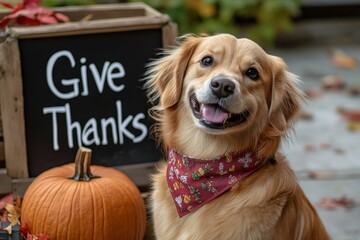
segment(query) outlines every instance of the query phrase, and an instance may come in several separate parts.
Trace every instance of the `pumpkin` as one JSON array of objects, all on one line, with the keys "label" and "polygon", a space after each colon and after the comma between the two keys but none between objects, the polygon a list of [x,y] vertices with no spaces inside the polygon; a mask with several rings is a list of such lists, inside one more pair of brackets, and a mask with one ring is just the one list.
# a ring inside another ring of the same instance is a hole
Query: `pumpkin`
[{"label": "pumpkin", "polygon": [[24,195],[21,213],[21,222],[24,227],[27,223],[31,232],[35,234],[43,234],[48,235],[51,240],[67,240],[112,239],[143,239],[146,225],[146,215],[144,202],[136,185],[123,173],[115,169],[101,166],[90,166],[91,156],[91,150],[86,148],[81,147],[76,156],[75,163],[53,168],[39,175],[31,184]]}]

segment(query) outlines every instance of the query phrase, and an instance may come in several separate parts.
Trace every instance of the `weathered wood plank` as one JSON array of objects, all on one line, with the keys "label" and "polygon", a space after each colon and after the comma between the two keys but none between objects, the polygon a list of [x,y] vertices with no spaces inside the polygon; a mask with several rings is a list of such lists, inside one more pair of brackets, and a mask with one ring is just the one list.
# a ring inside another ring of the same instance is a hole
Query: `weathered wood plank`
[{"label": "weathered wood plank", "polygon": [[6,169],[4,169],[0,168],[0,194],[4,194],[11,193],[12,191],[11,183],[11,179],[7,176],[7,172]]},{"label": "weathered wood plank", "polygon": [[175,46],[176,42],[176,39],[178,35],[178,29],[177,24],[173,23],[170,23],[166,25],[162,28],[163,30],[163,48],[167,48],[173,46]]},{"label": "weathered wood plank", "polygon": [[[95,6],[66,7],[53,8],[54,11],[66,14],[71,20],[71,22],[52,25],[46,25],[31,27],[24,27],[18,26],[14,28],[10,28],[7,34],[17,38],[27,38],[71,35],[78,34],[101,33],[105,32],[124,31],[150,29],[160,28],[170,22],[168,15],[161,14],[142,3],[129,3],[127,4],[93,5]],[[0,17],[7,13],[3,11],[0,11]],[[85,18],[91,19],[87,21],[81,21]]]},{"label": "weathered wood plank", "polygon": [[4,146],[4,142],[2,141],[0,141],[0,162],[3,161],[5,161],[5,155]]},{"label": "weathered wood plank", "polygon": [[3,127],[5,156],[6,165],[9,176],[13,178],[24,178],[28,177],[28,173],[25,136],[24,109],[23,99],[20,58],[19,54],[18,43],[16,39],[8,38],[5,42],[1,44],[0,51],[0,97]]}]

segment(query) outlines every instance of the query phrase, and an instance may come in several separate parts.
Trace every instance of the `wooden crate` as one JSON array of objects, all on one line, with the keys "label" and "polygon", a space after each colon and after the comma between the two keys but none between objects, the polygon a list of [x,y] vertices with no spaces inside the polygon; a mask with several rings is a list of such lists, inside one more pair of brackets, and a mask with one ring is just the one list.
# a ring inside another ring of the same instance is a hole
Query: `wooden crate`
[{"label": "wooden crate", "polygon": [[[0,41],[0,101],[4,143],[4,151],[7,173],[13,180],[13,187],[21,196],[31,179],[46,169],[72,161],[77,149],[76,143],[93,149],[96,164],[119,168],[129,175],[141,188],[147,186],[149,180],[147,176],[152,170],[155,161],[147,151],[153,151],[154,146],[143,141],[148,141],[150,131],[143,129],[150,125],[145,108],[137,115],[132,113],[122,116],[119,112],[135,108],[141,103],[141,108],[148,107],[144,95],[136,93],[142,84],[139,80],[146,69],[136,64],[145,65],[150,59],[156,57],[156,52],[161,48],[165,48],[174,43],[177,36],[177,26],[172,23],[167,15],[162,14],[142,3],[131,3],[73,7],[53,8],[54,11],[63,13],[69,17],[71,22],[62,24],[30,27],[9,27]],[[123,96],[116,100],[117,125],[112,124],[104,125],[113,117],[91,117],[91,112],[103,114],[108,104],[101,99],[116,97],[115,93]],[[114,161],[106,160],[106,154],[110,154],[113,160],[125,153],[124,162],[119,164]],[[77,113],[66,111],[75,105],[75,99],[71,99],[70,92],[82,101],[71,110]],[[73,114],[61,123],[58,119],[64,112]],[[46,97],[50,89],[58,97],[56,101]],[[44,55],[48,56],[46,68],[39,69]],[[102,136],[96,137],[95,129],[101,122]],[[45,116],[50,125],[40,123],[42,119],[35,114]],[[63,126],[67,127],[67,137],[61,138]],[[68,72],[78,74],[78,78],[70,78]],[[58,61],[61,68],[55,70],[54,61]],[[36,103],[42,105],[42,113],[35,107]],[[98,90],[97,94],[91,95],[91,88]],[[130,132],[126,127],[136,129],[136,134]],[[104,154],[96,160],[96,152]],[[55,79],[59,73],[67,76]],[[62,146],[68,150],[61,155]],[[113,145],[108,150],[101,147]],[[7,12],[0,12],[0,17],[4,16]],[[112,133],[112,138],[103,136]],[[141,145],[133,147],[139,140]],[[51,141],[51,148],[45,147]],[[0,162],[2,150],[0,142]],[[82,112],[90,115],[83,117]],[[98,59],[102,59],[102,63],[97,63]],[[80,120],[73,120],[77,115]],[[41,154],[43,159],[37,159]],[[56,159],[66,159],[55,162]],[[122,84],[120,80],[128,82]],[[81,126],[76,128],[77,122]],[[68,118],[74,121],[69,123]],[[110,59],[104,59],[104,55]],[[70,91],[69,86],[74,88]],[[119,58],[124,60],[113,60]],[[46,85],[48,90],[44,91]]]}]

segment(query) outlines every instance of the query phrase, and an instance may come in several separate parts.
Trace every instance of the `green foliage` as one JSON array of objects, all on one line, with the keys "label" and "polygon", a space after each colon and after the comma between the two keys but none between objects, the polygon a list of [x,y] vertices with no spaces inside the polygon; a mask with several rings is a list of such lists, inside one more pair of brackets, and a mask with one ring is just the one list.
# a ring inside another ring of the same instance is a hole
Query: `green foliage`
[{"label": "green foliage", "polygon": [[[179,27],[180,34],[189,33],[214,33],[227,32],[236,35],[245,35],[265,46],[269,47],[273,46],[277,32],[288,31],[292,30],[292,17],[299,14],[299,8],[301,0],[144,0],[147,4],[162,12],[167,13],[173,21],[177,23]],[[242,19],[254,21],[248,28],[238,20]]]}]

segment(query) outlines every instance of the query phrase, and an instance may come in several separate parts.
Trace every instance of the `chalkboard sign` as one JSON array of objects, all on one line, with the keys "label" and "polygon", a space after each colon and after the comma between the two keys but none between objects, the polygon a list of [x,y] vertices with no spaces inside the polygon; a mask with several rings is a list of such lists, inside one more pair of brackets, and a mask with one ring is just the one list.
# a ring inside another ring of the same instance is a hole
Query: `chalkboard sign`
[{"label": "chalkboard sign", "polygon": [[[3,46],[2,61],[5,65],[5,84],[1,93],[3,102],[9,102],[3,109],[5,148],[10,149],[6,158],[6,166],[10,165],[10,175],[17,177],[34,177],[50,168],[72,162],[79,146],[84,146],[93,149],[92,164],[108,166],[118,166],[142,163],[157,162],[161,157],[150,135],[150,119],[147,113],[149,107],[142,79],[146,70],[145,66],[166,43],[174,34],[165,38],[169,18],[159,14],[150,19],[145,13],[145,19],[139,23],[139,19],[131,19],[117,25],[112,21],[105,31],[101,26],[108,26],[103,23],[82,23],[67,29],[59,28],[59,32],[51,28],[49,34],[24,29],[13,29],[17,38],[12,38],[3,45],[8,44],[11,48]],[[18,63],[7,64],[6,55],[16,57],[18,53]],[[15,170],[15,162],[21,162],[25,157],[27,162],[20,167],[23,171]],[[16,157],[17,151],[24,152],[24,157]],[[18,64],[20,69],[10,67]],[[18,132],[20,137],[12,136]],[[22,30],[27,33],[22,37]],[[15,76],[19,72],[21,76]]]},{"label": "chalkboard sign", "polygon": [[19,40],[19,44],[24,94],[25,120],[26,137],[30,176],[35,176],[49,168],[72,161],[79,146],[86,146],[93,150],[93,163],[108,166],[115,166],[156,161],[161,157],[157,153],[153,143],[149,138],[149,123],[147,115],[147,98],[141,82],[145,64],[152,58],[157,50],[162,47],[162,34],[160,29],[135,31],[46,38],[26,39]]}]

